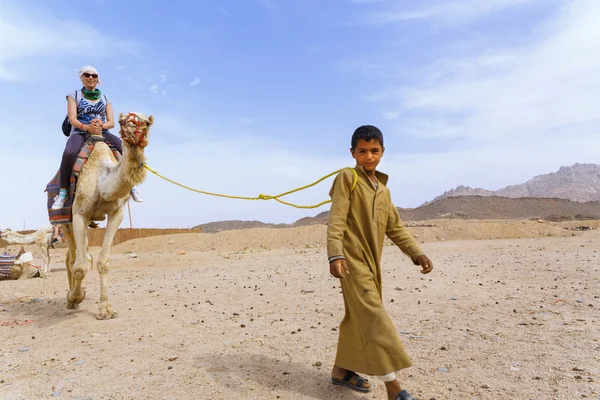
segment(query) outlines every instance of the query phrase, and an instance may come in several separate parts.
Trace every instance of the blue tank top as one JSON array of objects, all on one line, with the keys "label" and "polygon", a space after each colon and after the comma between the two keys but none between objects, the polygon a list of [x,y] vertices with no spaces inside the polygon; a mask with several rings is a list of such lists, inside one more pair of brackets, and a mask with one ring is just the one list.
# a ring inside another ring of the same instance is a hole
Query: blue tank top
[{"label": "blue tank top", "polygon": [[[92,120],[97,118],[106,123],[106,109],[107,105],[112,103],[110,99],[105,95],[103,93],[99,100],[95,101],[85,99],[81,90],[69,92],[67,96],[75,101],[77,106],[77,120],[85,124],[89,124]],[[87,132],[73,126],[70,133],[76,133],[87,134]]]}]

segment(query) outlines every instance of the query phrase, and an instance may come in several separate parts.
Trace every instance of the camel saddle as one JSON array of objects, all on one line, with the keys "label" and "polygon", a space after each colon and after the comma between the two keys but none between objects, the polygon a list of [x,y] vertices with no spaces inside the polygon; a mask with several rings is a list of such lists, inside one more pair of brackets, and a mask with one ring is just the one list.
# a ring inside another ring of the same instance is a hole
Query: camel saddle
[{"label": "camel saddle", "polygon": [[[95,141],[89,138],[82,147],[78,154],[72,171],[68,193],[68,199],[66,200],[63,208],[56,210],[51,209],[54,199],[60,193],[60,169],[54,176],[50,182],[46,186],[47,198],[47,208],[51,225],[67,224],[72,222],[72,205],[75,197],[77,180],[81,171],[94,147]],[[120,161],[121,157],[120,153],[108,142],[104,141],[112,151],[117,161]]]}]

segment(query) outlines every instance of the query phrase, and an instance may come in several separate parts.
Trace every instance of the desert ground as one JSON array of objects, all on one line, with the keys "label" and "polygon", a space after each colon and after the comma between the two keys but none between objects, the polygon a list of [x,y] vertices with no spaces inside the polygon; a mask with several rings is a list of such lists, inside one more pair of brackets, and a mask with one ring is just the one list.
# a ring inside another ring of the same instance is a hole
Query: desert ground
[{"label": "desert ground", "polygon": [[[87,297],[78,310],[66,310],[67,277],[64,265],[65,249],[52,250],[52,273],[49,278],[0,282],[0,399],[358,399],[386,399],[384,385],[371,376],[373,391],[364,395],[329,384],[339,325],[344,313],[339,282],[329,275],[325,249],[325,225],[282,229],[257,229],[195,234],[166,235],[128,241],[113,247],[109,297],[120,318],[104,321],[95,320],[100,281],[96,270],[86,276]],[[409,227],[434,263],[434,272],[424,276],[397,248],[387,243],[383,257],[384,303],[415,365],[398,373],[405,388],[420,399],[600,399],[600,229],[585,231],[566,229],[584,225],[598,228],[599,221],[552,223],[522,220],[498,221],[435,220]],[[97,258],[99,248],[93,248],[92,255]]]}]

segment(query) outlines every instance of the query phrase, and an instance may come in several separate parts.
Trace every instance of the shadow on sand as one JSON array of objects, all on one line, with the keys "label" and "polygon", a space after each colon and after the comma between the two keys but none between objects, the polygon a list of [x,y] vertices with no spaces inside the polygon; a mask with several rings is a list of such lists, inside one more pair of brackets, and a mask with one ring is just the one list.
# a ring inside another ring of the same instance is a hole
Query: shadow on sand
[{"label": "shadow on sand", "polygon": [[203,369],[212,375],[214,379],[224,386],[241,393],[240,398],[245,398],[244,394],[250,393],[246,382],[251,381],[263,386],[268,390],[300,395],[319,400],[343,399],[359,399],[366,400],[365,396],[346,388],[331,385],[329,371],[324,369],[319,370],[302,363],[284,361],[263,355],[242,353],[234,354],[203,354],[195,357],[194,362],[196,366]]},{"label": "shadow on sand", "polygon": [[59,325],[77,318],[82,315],[87,318],[91,317],[95,319],[95,312],[97,307],[94,301],[86,298],[82,303],[79,309],[66,309],[66,292],[64,297],[60,297],[46,298],[39,302],[36,302],[32,300],[24,301],[17,299],[9,299],[4,303],[7,310],[3,315],[3,319],[25,320],[32,320],[35,325],[41,328],[47,328],[55,325]]}]

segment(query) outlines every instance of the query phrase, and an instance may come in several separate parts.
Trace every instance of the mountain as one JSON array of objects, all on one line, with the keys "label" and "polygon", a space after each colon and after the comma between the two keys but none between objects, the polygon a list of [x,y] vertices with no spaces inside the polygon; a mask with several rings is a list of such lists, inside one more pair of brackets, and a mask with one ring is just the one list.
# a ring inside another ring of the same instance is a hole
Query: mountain
[{"label": "mountain", "polygon": [[[571,220],[600,219],[600,164],[575,164],[569,167],[562,166],[557,172],[537,176],[523,184],[509,186],[496,191],[459,186],[416,208],[398,209],[403,220],[408,221],[420,221],[434,219],[524,219]],[[279,228],[322,224],[326,224],[329,212],[325,211],[313,217],[305,217],[291,224],[270,224],[257,221],[222,221],[199,225],[193,228],[201,228],[203,232],[212,233],[225,230],[254,228],[258,227]]]},{"label": "mountain", "polygon": [[420,221],[433,219],[541,219],[557,221],[572,220],[589,220],[600,219],[600,201],[578,202],[565,199],[524,197],[518,198],[511,198],[495,196],[457,196],[444,198],[415,208],[398,209],[402,219],[408,221]]},{"label": "mountain", "polygon": [[[556,221],[573,220],[591,220],[600,219],[600,201],[583,202],[576,202],[565,199],[549,198],[510,198],[495,196],[457,196],[444,198],[415,208],[398,208],[400,215],[404,221],[421,221],[435,219],[541,219]],[[226,230],[255,228],[259,227],[282,228],[311,225],[326,224],[329,212],[325,211],[313,217],[305,217],[291,224],[268,224],[258,221],[222,221],[199,225],[193,228],[201,228],[204,233],[213,233]]]},{"label": "mountain", "polygon": [[442,194],[424,205],[435,202],[443,198],[463,196],[498,196],[510,198],[530,197],[539,198],[557,198],[580,202],[595,201],[600,200],[600,164],[581,164],[577,163],[572,166],[563,166],[556,172],[537,176],[523,184],[513,185],[494,191],[478,188],[473,188],[461,185]]}]

